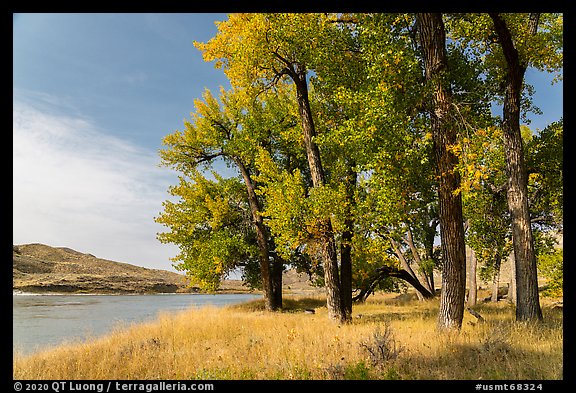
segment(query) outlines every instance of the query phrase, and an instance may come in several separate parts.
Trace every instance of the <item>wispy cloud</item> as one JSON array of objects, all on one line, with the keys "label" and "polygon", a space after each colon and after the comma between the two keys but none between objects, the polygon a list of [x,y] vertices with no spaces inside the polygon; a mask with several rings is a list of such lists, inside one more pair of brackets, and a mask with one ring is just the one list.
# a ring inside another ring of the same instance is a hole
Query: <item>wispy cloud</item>
[{"label": "wispy cloud", "polygon": [[120,76],[121,81],[131,85],[136,85],[144,83],[148,81],[149,77],[147,73],[143,71],[139,71],[137,70]]},{"label": "wispy cloud", "polygon": [[18,244],[36,242],[57,246],[66,246],[104,258],[127,262],[155,268],[170,268],[169,257],[175,254],[175,248],[160,244],[155,237],[157,232],[165,230],[152,220],[162,209],[161,202],[167,198],[166,190],[169,184],[175,182],[175,175],[157,165],[158,159],[155,151],[149,151],[128,142],[102,132],[90,121],[79,117],[54,114],[19,102],[14,102],[13,118],[13,243]]}]

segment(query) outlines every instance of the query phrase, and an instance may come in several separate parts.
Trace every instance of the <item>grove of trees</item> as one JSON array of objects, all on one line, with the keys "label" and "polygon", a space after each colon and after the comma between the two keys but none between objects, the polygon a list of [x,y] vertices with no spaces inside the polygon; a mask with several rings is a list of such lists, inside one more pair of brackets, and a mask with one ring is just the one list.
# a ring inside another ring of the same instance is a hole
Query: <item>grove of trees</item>
[{"label": "grove of trees", "polygon": [[[157,236],[161,242],[178,244],[180,252],[174,259],[175,265],[204,289],[215,290],[223,277],[239,267],[248,286],[262,289],[267,311],[282,309],[282,272],[289,267],[308,274],[317,285],[325,286],[329,318],[344,324],[352,319],[353,301],[362,301],[377,289],[395,290],[411,285],[421,299],[437,297],[434,271],[441,272],[438,329],[460,329],[466,302],[466,245],[472,250],[482,275],[497,282],[501,264],[512,251],[517,321],[542,320],[538,287],[538,263],[555,291],[561,290],[563,256],[554,249],[554,235],[563,229],[563,120],[558,119],[543,130],[530,130],[526,114],[540,111],[532,103],[533,88],[523,78],[529,67],[563,76],[563,14],[317,13],[233,14],[217,24],[218,32],[210,41],[194,43],[205,59],[224,71],[232,88],[213,92],[206,90],[181,130],[165,137],[161,161],[181,173],[179,183],[168,190],[175,200],[167,201],[156,220],[169,229]],[[213,170],[223,162],[237,171],[238,177],[224,178]]]}]

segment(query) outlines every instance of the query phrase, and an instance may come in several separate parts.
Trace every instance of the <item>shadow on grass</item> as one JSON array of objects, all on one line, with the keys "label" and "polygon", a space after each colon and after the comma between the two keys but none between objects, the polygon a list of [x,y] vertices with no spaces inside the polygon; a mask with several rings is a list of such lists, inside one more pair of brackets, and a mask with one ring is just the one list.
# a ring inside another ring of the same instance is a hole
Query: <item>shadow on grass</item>
[{"label": "shadow on grass", "polygon": [[[283,305],[282,312],[304,312],[307,310],[311,310],[322,307],[326,307],[326,300],[322,298],[307,297],[289,298],[284,296],[282,303]],[[232,308],[248,311],[265,311],[265,306],[263,298],[250,301],[230,306]]]},{"label": "shadow on grass", "polygon": [[529,348],[519,348],[501,337],[497,336],[477,343],[453,343],[447,342],[431,356],[426,356],[410,351],[403,353],[398,361],[390,366],[401,379],[467,380],[504,380],[508,379],[517,380],[553,380],[562,379],[563,362],[562,354],[551,351],[541,351]]},{"label": "shadow on grass", "polygon": [[[544,308],[544,320],[538,323],[521,323],[515,322],[513,306],[502,304],[479,304],[474,308],[485,317],[485,323],[479,323],[468,316],[465,320],[465,326],[462,331],[443,335],[436,331],[429,331],[429,342],[409,346],[401,353],[396,361],[377,365],[371,369],[373,379],[388,379],[390,374],[398,379],[469,380],[504,380],[508,379],[529,380],[561,380],[563,376],[563,365],[562,342],[563,317],[561,311],[548,308]],[[429,319],[435,323],[437,316],[437,309],[431,308],[404,312],[393,311],[378,313],[367,316],[366,321],[388,322],[395,320]]]},{"label": "shadow on grass", "polygon": [[383,322],[401,321],[408,320],[419,320],[424,321],[433,320],[437,319],[437,312],[430,310],[416,310],[418,311],[402,312],[388,311],[384,312],[365,314],[356,314],[356,318],[360,320],[360,323]]},{"label": "shadow on grass", "polygon": [[[369,322],[387,322],[409,320],[432,321],[436,321],[438,317],[438,311],[439,305],[436,299],[422,302],[418,301],[403,301],[399,303],[393,301],[381,302],[382,306],[381,310],[363,313],[354,315],[362,321]],[[481,315],[486,322],[496,323],[505,321],[514,320],[515,310],[514,306],[506,302],[501,301],[497,303],[488,302],[475,305],[471,308]],[[549,307],[543,307],[544,319],[538,324],[543,327],[555,328],[562,325],[563,315],[562,309],[557,309]],[[471,314],[468,310],[464,310],[464,324],[474,324],[478,323],[477,318]]]}]

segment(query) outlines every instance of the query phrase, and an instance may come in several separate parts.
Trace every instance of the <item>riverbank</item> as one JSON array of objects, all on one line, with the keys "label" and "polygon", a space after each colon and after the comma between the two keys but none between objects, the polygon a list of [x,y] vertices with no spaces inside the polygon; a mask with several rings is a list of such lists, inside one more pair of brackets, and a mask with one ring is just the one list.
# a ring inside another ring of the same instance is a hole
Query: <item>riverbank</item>
[{"label": "riverbank", "polygon": [[163,314],[157,320],[116,331],[92,342],[68,345],[29,356],[14,354],[14,379],[483,379],[542,380],[562,378],[563,362],[563,336],[562,311],[550,307],[543,301],[545,321],[542,325],[518,324],[514,322],[514,309],[504,302],[480,304],[475,308],[486,320],[480,324],[472,314],[466,314],[462,330],[458,335],[442,335],[435,331],[438,300],[420,302],[391,294],[372,296],[365,304],[355,305],[353,323],[341,327],[328,320],[324,298],[296,296],[284,299],[285,311],[278,313],[264,312],[261,300],[221,308],[205,307],[175,314]]}]

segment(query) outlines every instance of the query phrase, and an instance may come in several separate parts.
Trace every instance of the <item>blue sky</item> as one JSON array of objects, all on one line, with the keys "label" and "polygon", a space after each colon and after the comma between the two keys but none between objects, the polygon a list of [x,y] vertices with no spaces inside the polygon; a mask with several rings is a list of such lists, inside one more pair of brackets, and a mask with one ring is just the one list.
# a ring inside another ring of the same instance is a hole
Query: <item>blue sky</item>
[{"label": "blue sky", "polygon": [[[193,45],[193,41],[206,41],[216,34],[215,20],[226,20],[226,14],[17,14],[13,16],[13,244],[36,242],[71,248],[103,258],[154,268],[173,270],[169,259],[177,253],[177,247],[158,243],[155,234],[165,229],[152,221],[162,209],[162,201],[168,199],[167,187],[176,183],[176,174],[167,168],[160,168],[158,154],[163,137],[183,127],[183,123],[193,108],[193,100],[200,97],[205,88],[217,92],[220,85],[229,85],[222,71],[203,61],[201,54]],[[536,86],[535,102],[545,114],[533,117],[531,128],[541,128],[562,117],[562,83],[550,86],[551,76],[528,70],[526,80]]]}]

